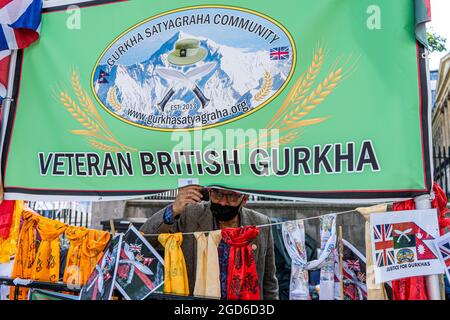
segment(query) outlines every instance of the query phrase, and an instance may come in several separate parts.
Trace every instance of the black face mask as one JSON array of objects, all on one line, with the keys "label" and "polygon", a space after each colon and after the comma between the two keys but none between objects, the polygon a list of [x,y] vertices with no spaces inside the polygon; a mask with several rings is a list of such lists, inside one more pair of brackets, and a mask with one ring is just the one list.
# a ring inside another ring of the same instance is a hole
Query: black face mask
[{"label": "black face mask", "polygon": [[211,203],[211,210],[216,219],[220,221],[226,222],[230,221],[238,215],[240,211],[240,207],[242,203],[242,200],[241,203],[237,206],[228,206],[230,205],[223,206],[219,204],[212,202]]}]

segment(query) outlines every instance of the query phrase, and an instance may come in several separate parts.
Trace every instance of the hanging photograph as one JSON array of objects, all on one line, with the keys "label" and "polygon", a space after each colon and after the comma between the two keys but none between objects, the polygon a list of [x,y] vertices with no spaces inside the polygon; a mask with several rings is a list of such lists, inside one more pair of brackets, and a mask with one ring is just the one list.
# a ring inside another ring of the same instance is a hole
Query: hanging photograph
[{"label": "hanging photograph", "polygon": [[343,247],[342,267],[343,277],[343,300],[367,300],[366,268],[366,257],[350,243],[344,239],[342,239]]},{"label": "hanging photograph", "polygon": [[110,300],[113,292],[119,258],[120,249],[123,235],[119,234],[114,237],[107,248],[98,264],[96,266],[89,278],[86,284],[81,290],[79,298],[81,300]]},{"label": "hanging photograph", "polygon": [[126,300],[142,300],[163,285],[164,281],[164,261],[154,248],[149,244],[136,228],[130,227],[123,237],[118,264],[116,282],[116,286]]}]

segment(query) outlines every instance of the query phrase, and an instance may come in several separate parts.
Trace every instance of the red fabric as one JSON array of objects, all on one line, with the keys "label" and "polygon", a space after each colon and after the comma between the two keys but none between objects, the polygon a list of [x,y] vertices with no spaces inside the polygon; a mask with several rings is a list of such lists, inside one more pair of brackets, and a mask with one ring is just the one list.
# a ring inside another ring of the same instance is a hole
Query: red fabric
[{"label": "red fabric", "polygon": [[447,208],[447,198],[445,193],[439,185],[435,182],[434,181],[433,189],[434,195],[435,193],[435,198],[432,202],[432,207],[437,209],[438,213],[438,219],[440,231],[440,234],[443,235],[445,234],[445,228],[450,227],[450,218],[447,218],[446,215],[449,211]]},{"label": "red fabric", "polygon": [[421,276],[406,278],[398,280],[392,281],[393,300],[428,300],[426,289],[425,277]]},{"label": "red fabric", "polygon": [[0,83],[7,87],[8,82],[9,72],[10,56],[7,56],[0,60]]},{"label": "red fabric", "polygon": [[4,7],[8,4],[12,2],[14,0],[0,0],[0,9]]},{"label": "red fabric", "polygon": [[393,210],[396,211],[416,210],[415,202],[412,200],[407,200],[407,201],[395,203],[393,205]]},{"label": "red fabric", "polygon": [[254,256],[254,254],[250,243],[259,233],[259,229],[254,226],[246,226],[239,228],[228,228],[222,229],[222,240],[230,246],[230,251],[228,263],[227,284],[227,299],[232,300],[260,300],[260,290],[258,284],[258,278]]},{"label": "red fabric", "polygon": [[14,201],[12,200],[4,200],[0,205],[0,239],[7,239],[9,236],[12,223],[13,219],[14,205]]},{"label": "red fabric", "polygon": [[[398,280],[392,281],[393,300],[428,300],[425,281],[425,277],[421,276],[406,278]],[[415,202],[412,200],[408,200],[406,201],[393,204],[393,211],[416,210]]]},{"label": "red fabric", "polygon": [[431,20],[432,17],[431,12],[431,5],[430,0],[424,0],[426,8],[427,8],[427,14],[430,20]]},{"label": "red fabric", "polygon": [[18,48],[26,48],[39,39],[39,33],[36,32],[32,30],[23,28],[25,29],[14,29],[14,30],[16,41]]}]

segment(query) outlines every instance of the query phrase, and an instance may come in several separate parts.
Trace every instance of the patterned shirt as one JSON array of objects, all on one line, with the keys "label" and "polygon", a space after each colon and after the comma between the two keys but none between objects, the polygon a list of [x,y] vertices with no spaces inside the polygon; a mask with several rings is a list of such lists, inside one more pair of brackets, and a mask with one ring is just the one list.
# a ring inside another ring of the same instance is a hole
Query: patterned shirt
[{"label": "patterned shirt", "polygon": [[[230,246],[222,240],[221,241],[218,246],[218,252],[220,272],[221,294],[221,299],[227,299],[227,283],[228,265],[228,261],[230,250]],[[174,219],[173,214],[173,207],[171,203],[167,208],[164,213],[163,218],[164,223],[170,225],[174,223],[176,218],[180,217],[179,216]],[[217,227],[217,223],[214,223],[214,229],[218,229]]]}]

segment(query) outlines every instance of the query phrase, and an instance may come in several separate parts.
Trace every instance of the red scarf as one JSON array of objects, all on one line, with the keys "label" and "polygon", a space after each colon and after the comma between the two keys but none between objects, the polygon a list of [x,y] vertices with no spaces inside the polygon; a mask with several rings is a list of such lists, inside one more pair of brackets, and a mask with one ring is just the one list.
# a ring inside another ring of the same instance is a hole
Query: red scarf
[{"label": "red scarf", "polygon": [[[418,276],[416,277],[405,278],[398,280],[392,281],[393,300],[428,300],[424,276]],[[395,211],[416,210],[415,202],[412,200],[396,203],[393,204],[393,210]]]},{"label": "red scarf", "polygon": [[[416,277],[406,278],[391,282],[393,285],[393,300],[428,300],[425,278],[424,276],[418,276]],[[437,209],[438,213],[438,219],[441,235],[445,233],[445,228],[450,226],[450,219],[445,217],[449,210],[446,208],[447,202],[447,198],[444,192],[438,184],[434,181],[433,190],[435,198],[432,202],[432,207]],[[404,202],[396,203],[392,206],[394,211],[411,210],[416,210],[415,202],[412,199]]]},{"label": "red scarf", "polygon": [[0,239],[4,240],[8,238],[10,233],[11,225],[12,225],[14,209],[14,201],[12,200],[3,200],[0,205]]},{"label": "red scarf", "polygon": [[450,227],[450,218],[447,218],[446,215],[449,211],[447,208],[447,198],[444,191],[442,189],[436,182],[434,182],[433,189],[434,195],[435,193],[435,198],[432,202],[432,207],[437,209],[438,213],[438,219],[440,231],[440,234],[443,235],[445,234],[445,229],[446,227]]},{"label": "red scarf", "polygon": [[230,245],[230,250],[228,263],[227,282],[227,299],[234,300],[260,300],[260,290],[258,284],[258,276],[256,270],[254,255],[250,242],[259,234],[259,229],[254,226],[245,226],[240,228],[226,228],[221,231],[223,241],[229,245]]}]

